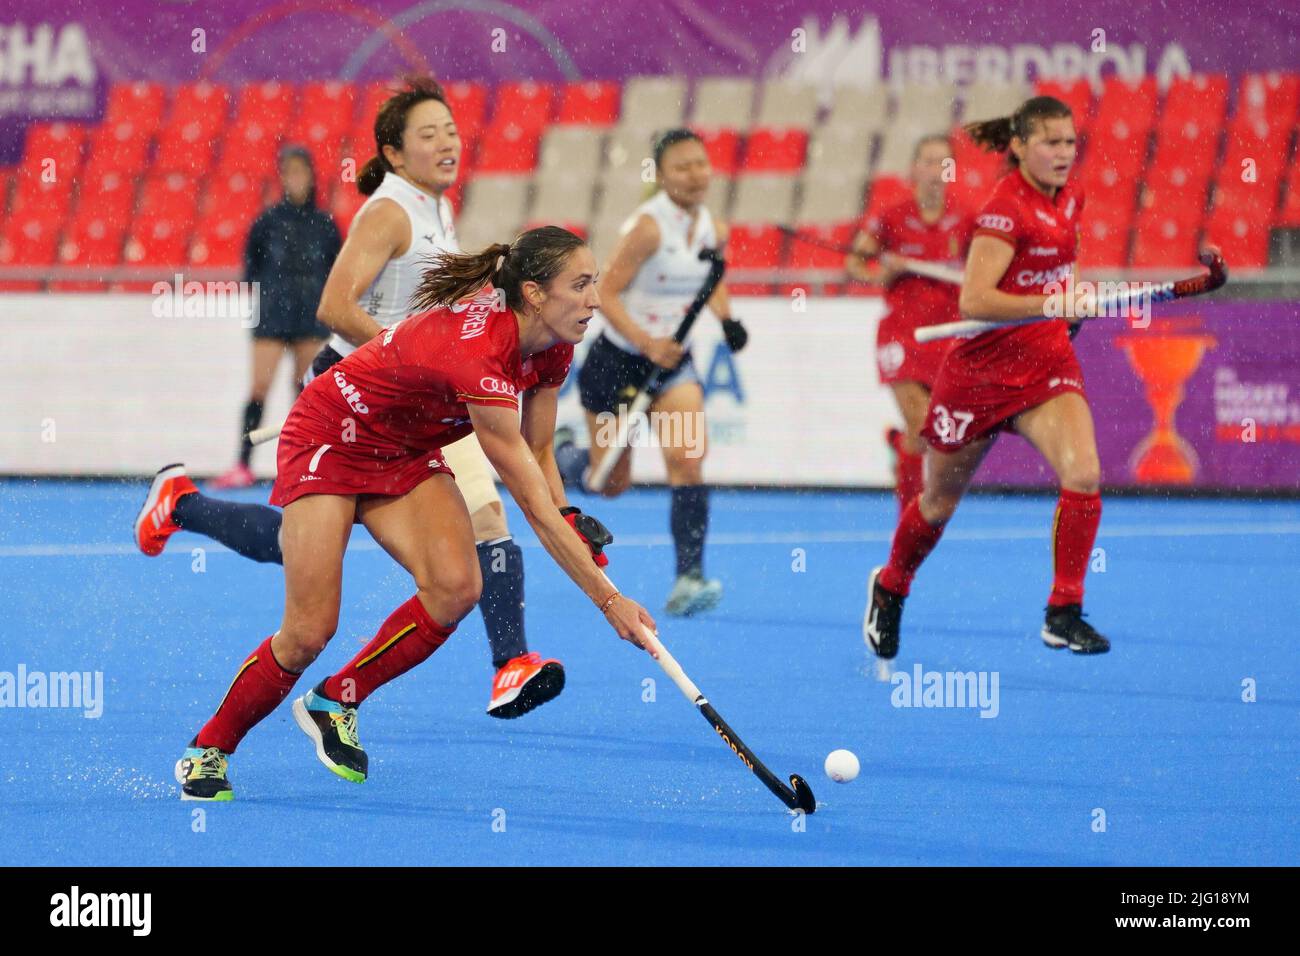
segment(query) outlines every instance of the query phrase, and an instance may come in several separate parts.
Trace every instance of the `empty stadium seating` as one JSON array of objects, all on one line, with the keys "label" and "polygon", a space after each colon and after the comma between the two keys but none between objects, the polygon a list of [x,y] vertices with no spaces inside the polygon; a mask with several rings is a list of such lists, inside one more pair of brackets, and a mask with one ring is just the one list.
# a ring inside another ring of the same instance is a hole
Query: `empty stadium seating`
[{"label": "empty stadium seating", "polygon": [[[445,89],[465,145],[460,181],[451,194],[465,246],[497,240],[530,223],[557,222],[590,236],[599,254],[607,252],[631,209],[646,195],[653,135],[686,122],[700,133],[714,168],[709,204],[715,215],[732,222],[731,268],[768,276],[739,286],[768,291],[787,288],[769,278],[781,270],[837,270],[843,258],[775,230],[787,223],[828,242],[847,244],[862,217],[908,195],[906,179],[916,138],[934,132],[953,132],[956,201],[967,207],[978,206],[1003,170],[999,156],[981,151],[958,129],[961,122],[1004,115],[1033,90],[1019,85],[848,87],[827,91],[780,79],[647,77],[617,82],[449,82]],[[87,276],[54,283],[55,288],[104,288],[95,271],[118,266],[239,268],[246,231],[261,208],[278,197],[275,156],[286,143],[304,144],[316,159],[319,201],[345,228],[362,202],[352,174],[374,153],[373,117],[390,92],[390,83],[268,82],[228,85],[203,81],[170,88],[151,83],[112,84],[103,120],[93,124],[34,123],[28,128],[18,163],[0,171],[0,266],[76,266]],[[1300,229],[1300,169],[1292,153],[1300,112],[1300,74],[1179,77],[1161,91],[1151,77],[1135,83],[1109,77],[1095,89],[1084,82],[1039,82],[1035,88],[1070,103],[1081,135],[1083,181],[1088,197],[1080,255],[1085,269],[1166,269],[1190,265],[1201,242],[1218,243],[1237,269],[1267,267],[1273,229]],[[42,287],[40,278],[4,283],[5,289]]]}]

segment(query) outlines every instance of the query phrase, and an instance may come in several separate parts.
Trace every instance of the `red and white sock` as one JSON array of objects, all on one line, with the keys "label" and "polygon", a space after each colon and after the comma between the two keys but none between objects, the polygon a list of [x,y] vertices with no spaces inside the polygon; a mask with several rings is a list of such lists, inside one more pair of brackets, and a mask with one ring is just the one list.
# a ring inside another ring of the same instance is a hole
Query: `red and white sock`
[{"label": "red and white sock", "polygon": [[359,705],[376,689],[421,663],[435,652],[455,630],[455,626],[445,627],[432,620],[416,595],[388,616],[376,635],[346,666],[325,681],[325,697],[350,706]]},{"label": "red and white sock", "polygon": [[895,593],[906,596],[916,572],[924,560],[937,544],[946,525],[931,526],[921,514],[919,495],[912,498],[903,510],[892,542],[889,560],[878,579],[881,586]]},{"label": "red and white sock", "polygon": [[271,650],[271,639],[269,636],[245,661],[237,673],[216,712],[198,734],[197,747],[217,747],[227,753],[233,752],[248,731],[276,708],[290,692],[300,675],[284,670],[277,662]]},{"label": "red and white sock", "polygon": [[1061,489],[1053,524],[1054,585],[1048,602],[1051,607],[1083,603],[1084,581],[1099,525],[1102,507],[1100,494],[1096,493],[1087,494]]}]

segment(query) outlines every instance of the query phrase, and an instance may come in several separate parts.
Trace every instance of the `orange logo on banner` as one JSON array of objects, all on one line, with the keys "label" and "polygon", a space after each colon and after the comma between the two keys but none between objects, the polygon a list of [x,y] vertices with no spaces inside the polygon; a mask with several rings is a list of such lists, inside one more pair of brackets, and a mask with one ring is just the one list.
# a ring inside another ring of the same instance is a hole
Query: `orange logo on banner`
[{"label": "orange logo on banner", "polygon": [[1199,331],[1200,319],[1192,319],[1181,322],[1170,321],[1154,322],[1148,329],[1131,331],[1114,339],[1115,346],[1123,350],[1145,388],[1147,400],[1154,414],[1153,430],[1135,447],[1130,459],[1130,469],[1139,484],[1190,484],[1194,480],[1199,464],[1195,451],[1187,441],[1177,434],[1174,422],[1175,414],[1184,397],[1184,385],[1199,366],[1205,352],[1217,345],[1215,337]]}]

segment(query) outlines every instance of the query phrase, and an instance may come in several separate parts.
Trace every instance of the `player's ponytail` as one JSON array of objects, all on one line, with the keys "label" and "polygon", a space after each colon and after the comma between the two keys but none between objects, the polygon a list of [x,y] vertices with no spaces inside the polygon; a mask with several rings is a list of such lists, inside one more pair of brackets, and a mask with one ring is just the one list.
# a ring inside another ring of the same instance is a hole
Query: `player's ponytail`
[{"label": "player's ponytail", "polygon": [[403,79],[406,88],[397,92],[383,103],[379,110],[374,123],[374,134],[376,154],[365,163],[357,177],[357,189],[363,195],[369,196],[379,188],[386,174],[395,170],[384,153],[384,146],[391,146],[397,150],[401,150],[408,114],[413,107],[427,100],[436,100],[451,109],[441,85],[432,77],[411,75]]},{"label": "player's ponytail", "polygon": [[562,271],[570,254],[586,244],[579,236],[560,227],[546,226],[523,232],[510,244],[496,243],[477,253],[467,254],[442,250],[428,259],[429,266],[411,299],[411,309],[417,311],[444,308],[477,295],[490,285],[502,291],[507,305],[518,310],[523,307],[522,285],[530,281],[544,286]]},{"label": "player's ponytail", "polygon": [[987,151],[1005,153],[1010,164],[1018,166],[1018,161],[1009,148],[1014,137],[1026,141],[1034,130],[1035,124],[1045,119],[1072,118],[1072,112],[1067,104],[1056,98],[1048,96],[1037,96],[1027,100],[1010,116],[965,124],[964,129],[974,142]]}]

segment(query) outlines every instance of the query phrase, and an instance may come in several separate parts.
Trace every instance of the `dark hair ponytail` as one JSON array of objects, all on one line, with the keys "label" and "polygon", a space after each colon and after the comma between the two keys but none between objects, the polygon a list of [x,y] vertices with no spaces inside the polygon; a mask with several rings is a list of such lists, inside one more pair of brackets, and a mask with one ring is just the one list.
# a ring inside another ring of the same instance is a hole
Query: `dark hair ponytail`
[{"label": "dark hair ponytail", "polygon": [[1037,96],[1023,102],[1011,116],[970,123],[963,127],[973,141],[987,151],[1006,153],[1008,161],[1013,166],[1018,165],[1018,159],[1009,151],[1012,139],[1016,137],[1026,141],[1034,130],[1034,125],[1041,120],[1056,118],[1072,118],[1072,112],[1069,106],[1057,98],[1048,96]]},{"label": "dark hair ponytail", "polygon": [[562,271],[571,253],[586,244],[578,235],[556,226],[546,226],[522,232],[511,244],[496,243],[477,253],[467,254],[442,250],[429,258],[429,265],[411,299],[411,309],[417,311],[444,308],[476,295],[489,285],[502,289],[508,306],[519,310],[523,305],[522,285],[530,280],[544,286]]},{"label": "dark hair ponytail", "polygon": [[383,146],[387,145],[398,149],[402,149],[403,135],[410,110],[420,103],[429,100],[435,100],[450,108],[441,85],[431,76],[408,75],[402,79],[406,88],[396,92],[381,105],[374,123],[374,134],[376,154],[365,163],[357,177],[357,189],[363,195],[370,196],[380,186],[387,172],[394,170],[384,154]]}]

